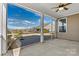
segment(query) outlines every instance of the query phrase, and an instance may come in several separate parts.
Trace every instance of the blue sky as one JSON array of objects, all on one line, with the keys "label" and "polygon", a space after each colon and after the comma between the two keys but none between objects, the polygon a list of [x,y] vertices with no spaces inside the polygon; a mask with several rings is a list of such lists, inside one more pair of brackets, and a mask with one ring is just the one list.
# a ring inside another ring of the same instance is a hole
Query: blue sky
[{"label": "blue sky", "polygon": [[[8,24],[8,28],[11,29],[24,29],[28,28],[32,27],[30,28],[35,27],[40,25],[40,18],[41,18],[39,13],[37,13],[31,10],[22,8],[14,5],[12,4],[8,4],[8,22],[7,20]],[[46,23],[50,23],[51,22],[51,18],[46,16],[44,18],[44,22]]]}]

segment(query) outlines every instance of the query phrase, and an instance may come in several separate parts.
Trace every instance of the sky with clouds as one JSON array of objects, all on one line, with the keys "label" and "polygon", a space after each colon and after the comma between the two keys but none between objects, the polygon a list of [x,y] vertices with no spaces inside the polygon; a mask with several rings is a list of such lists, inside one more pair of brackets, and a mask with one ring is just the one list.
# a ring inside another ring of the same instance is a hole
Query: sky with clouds
[{"label": "sky with clouds", "polygon": [[[8,19],[7,23],[9,24],[6,26],[10,29],[23,29],[35,27],[40,25],[40,18],[41,18],[39,13],[37,13],[31,10],[22,8],[18,6],[16,6],[12,4],[8,4]],[[52,20],[50,17],[46,16],[44,18],[44,22],[47,23],[51,23],[51,19]]]}]

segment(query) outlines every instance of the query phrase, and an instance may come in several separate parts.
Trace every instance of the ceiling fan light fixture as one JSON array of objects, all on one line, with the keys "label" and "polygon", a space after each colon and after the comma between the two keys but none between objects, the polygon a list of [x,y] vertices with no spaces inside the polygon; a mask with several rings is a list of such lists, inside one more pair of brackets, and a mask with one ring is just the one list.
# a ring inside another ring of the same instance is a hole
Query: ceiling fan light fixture
[{"label": "ceiling fan light fixture", "polygon": [[60,11],[65,9],[62,7],[59,8]]}]

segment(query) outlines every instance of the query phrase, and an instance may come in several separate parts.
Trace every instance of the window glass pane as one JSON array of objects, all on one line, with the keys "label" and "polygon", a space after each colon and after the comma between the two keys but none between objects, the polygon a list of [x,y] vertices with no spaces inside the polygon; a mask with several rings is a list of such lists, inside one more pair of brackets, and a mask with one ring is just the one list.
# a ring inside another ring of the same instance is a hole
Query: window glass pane
[{"label": "window glass pane", "polygon": [[67,24],[66,19],[60,19],[58,23],[59,27],[59,32],[66,32],[67,30],[66,31],[67,26],[66,28]]}]

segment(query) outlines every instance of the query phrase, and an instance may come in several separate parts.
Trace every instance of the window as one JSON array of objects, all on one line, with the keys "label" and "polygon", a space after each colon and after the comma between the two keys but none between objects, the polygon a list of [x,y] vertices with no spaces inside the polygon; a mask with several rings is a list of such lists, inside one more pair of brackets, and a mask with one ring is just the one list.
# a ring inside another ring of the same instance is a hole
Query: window
[{"label": "window", "polygon": [[58,31],[61,32],[67,32],[67,19],[65,18],[61,18],[60,20],[59,18],[58,25]]}]

